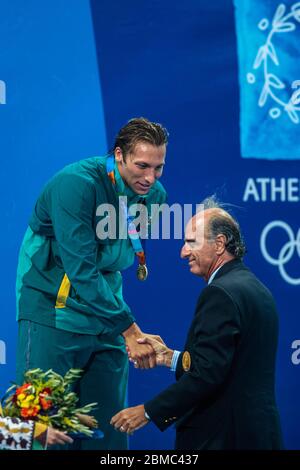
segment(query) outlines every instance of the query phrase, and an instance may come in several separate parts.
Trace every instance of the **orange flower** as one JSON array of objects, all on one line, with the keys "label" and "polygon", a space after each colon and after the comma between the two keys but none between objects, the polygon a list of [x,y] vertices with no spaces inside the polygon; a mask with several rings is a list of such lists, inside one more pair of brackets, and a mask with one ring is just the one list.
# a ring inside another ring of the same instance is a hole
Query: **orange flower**
[{"label": "orange flower", "polygon": [[25,384],[17,388],[15,393],[17,396],[22,393],[24,393],[30,386],[31,388],[31,384],[29,383],[25,383]]},{"label": "orange flower", "polygon": [[52,401],[48,398],[51,394],[51,389],[47,387],[42,390],[39,395],[39,401],[41,406],[43,410],[46,410],[52,407]]},{"label": "orange flower", "polygon": [[33,406],[35,407],[27,408],[22,408],[21,411],[21,416],[24,418],[29,418],[37,416],[38,412],[39,414],[40,406]]}]

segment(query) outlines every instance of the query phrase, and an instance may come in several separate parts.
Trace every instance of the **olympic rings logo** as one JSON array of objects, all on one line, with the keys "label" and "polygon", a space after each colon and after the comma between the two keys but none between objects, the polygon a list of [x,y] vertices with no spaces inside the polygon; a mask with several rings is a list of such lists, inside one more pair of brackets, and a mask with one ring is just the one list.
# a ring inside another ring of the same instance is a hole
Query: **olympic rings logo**
[{"label": "olympic rings logo", "polygon": [[[300,278],[294,278],[289,275],[286,271],[285,266],[291,259],[295,252],[300,259],[300,228],[295,236],[290,226],[286,223],[279,220],[275,220],[266,225],[264,229],[261,234],[260,243],[260,247],[263,255],[266,260],[271,264],[278,267],[280,273],[283,279],[288,283],[294,285],[300,285]],[[271,256],[268,252],[266,246],[266,241],[270,231],[275,228],[279,228],[283,229],[286,233],[289,239],[283,246],[280,251],[277,259]]]}]

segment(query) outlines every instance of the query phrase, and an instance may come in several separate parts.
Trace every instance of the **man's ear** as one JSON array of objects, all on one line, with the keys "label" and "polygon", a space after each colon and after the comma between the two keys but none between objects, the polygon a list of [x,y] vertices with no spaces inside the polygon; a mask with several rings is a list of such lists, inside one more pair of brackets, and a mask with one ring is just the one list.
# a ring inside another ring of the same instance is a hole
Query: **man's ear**
[{"label": "man's ear", "polygon": [[216,253],[217,255],[221,255],[225,252],[226,248],[226,244],[227,240],[225,235],[221,234],[220,234],[216,237],[215,241],[216,245]]},{"label": "man's ear", "polygon": [[116,147],[114,151],[115,159],[118,163],[124,162],[123,161],[123,155],[122,151],[120,147]]}]

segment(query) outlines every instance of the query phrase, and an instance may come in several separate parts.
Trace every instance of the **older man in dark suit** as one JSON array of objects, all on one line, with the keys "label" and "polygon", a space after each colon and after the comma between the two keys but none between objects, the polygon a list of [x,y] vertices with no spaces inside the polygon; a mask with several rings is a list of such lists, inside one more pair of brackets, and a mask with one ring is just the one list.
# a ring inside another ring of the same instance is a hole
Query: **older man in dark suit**
[{"label": "older man in dark suit", "polygon": [[195,313],[187,338],[184,352],[179,353],[149,336],[138,340],[152,345],[156,352],[157,363],[171,368],[176,371],[176,382],[147,403],[121,411],[113,417],[111,423],[122,432],[131,433],[151,420],[163,431],[176,421],[176,449],[282,449],[282,444],[279,417],[275,399],[275,364],[278,334],[278,318],[273,298],[270,292],[241,261],[245,251],[238,224],[229,213],[222,209],[210,198],[204,203],[204,210],[193,217],[187,225],[185,240],[181,255],[189,261],[190,270],[193,274],[203,277],[207,283],[198,300]]}]

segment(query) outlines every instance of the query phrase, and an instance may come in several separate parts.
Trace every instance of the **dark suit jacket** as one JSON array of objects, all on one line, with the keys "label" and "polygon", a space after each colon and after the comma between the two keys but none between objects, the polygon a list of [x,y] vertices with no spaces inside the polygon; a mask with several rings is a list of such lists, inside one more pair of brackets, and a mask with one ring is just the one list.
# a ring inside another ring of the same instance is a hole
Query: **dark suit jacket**
[{"label": "dark suit jacket", "polygon": [[182,352],[179,358],[176,371],[177,381],[153,399],[145,403],[145,409],[153,421],[162,431],[176,421],[177,430],[176,449],[281,449],[282,445],[279,418],[274,394],[275,367],[278,333],[278,319],[273,298],[269,291],[240,260],[235,259],[222,266],[211,283],[205,287],[200,296],[186,342],[185,349],[191,356],[191,369],[185,373],[182,366]]}]

